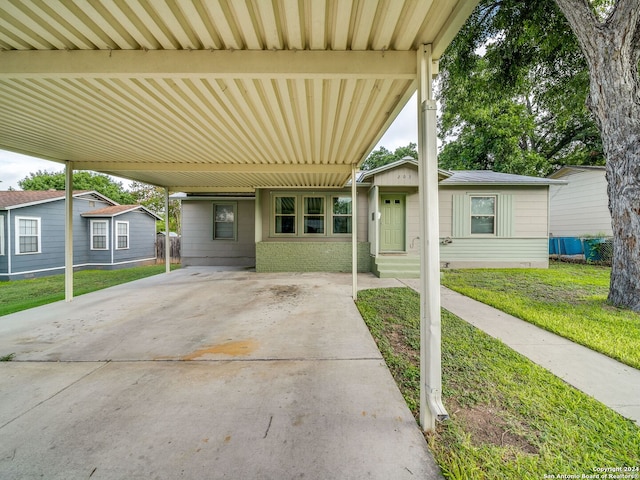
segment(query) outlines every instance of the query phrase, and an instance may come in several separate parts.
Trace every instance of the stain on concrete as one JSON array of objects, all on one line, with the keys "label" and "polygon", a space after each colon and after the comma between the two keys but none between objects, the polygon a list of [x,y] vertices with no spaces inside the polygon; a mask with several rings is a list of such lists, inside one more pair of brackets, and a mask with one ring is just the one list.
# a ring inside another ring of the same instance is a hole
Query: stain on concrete
[{"label": "stain on concrete", "polygon": [[231,356],[240,356],[249,354],[256,350],[258,346],[258,342],[250,339],[248,340],[236,341],[210,346],[197,350],[190,354],[181,357],[181,360],[188,361],[199,359],[208,355],[216,355],[221,354]]}]

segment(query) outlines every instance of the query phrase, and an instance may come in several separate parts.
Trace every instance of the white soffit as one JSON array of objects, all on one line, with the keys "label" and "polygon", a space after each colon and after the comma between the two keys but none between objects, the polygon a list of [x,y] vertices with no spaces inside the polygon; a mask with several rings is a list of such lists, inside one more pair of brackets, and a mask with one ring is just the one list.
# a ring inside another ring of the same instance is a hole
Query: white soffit
[{"label": "white soffit", "polygon": [[343,187],[354,165],[361,163],[415,90],[417,46],[431,42],[437,59],[478,1],[408,0],[103,0],[94,3],[84,0],[3,0],[0,4],[0,148],[58,161],[74,161],[74,168],[99,171],[184,191],[250,191],[259,187]]}]

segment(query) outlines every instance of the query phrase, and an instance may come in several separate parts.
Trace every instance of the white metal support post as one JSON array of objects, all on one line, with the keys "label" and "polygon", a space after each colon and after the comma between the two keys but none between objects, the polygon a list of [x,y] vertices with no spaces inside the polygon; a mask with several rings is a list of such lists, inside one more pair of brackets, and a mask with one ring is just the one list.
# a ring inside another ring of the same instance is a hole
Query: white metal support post
[{"label": "white metal support post", "polygon": [[421,291],[420,325],[421,331],[420,362],[420,424],[425,431],[434,431],[436,421],[447,419],[448,415],[442,403],[441,350],[440,277],[439,243],[438,185],[436,114],[436,105],[432,91],[432,81],[434,72],[431,45],[422,45],[417,55],[418,95],[418,132],[420,227]]},{"label": "white metal support post", "polygon": [[72,162],[68,161],[65,164],[65,301],[70,303],[73,299],[73,166]]},{"label": "white metal support post", "polygon": [[165,203],[164,201],[165,210],[165,271],[166,273],[170,273],[170,263],[171,259],[170,256],[171,252],[170,245],[170,234],[169,217],[170,219],[169,210],[169,189],[165,187]]},{"label": "white metal support post", "polygon": [[357,285],[358,263],[358,250],[357,227],[357,199],[356,176],[356,166],[352,167],[351,184],[351,195],[352,199],[351,204],[352,215],[351,213],[352,243],[352,297],[355,302],[357,299]]}]

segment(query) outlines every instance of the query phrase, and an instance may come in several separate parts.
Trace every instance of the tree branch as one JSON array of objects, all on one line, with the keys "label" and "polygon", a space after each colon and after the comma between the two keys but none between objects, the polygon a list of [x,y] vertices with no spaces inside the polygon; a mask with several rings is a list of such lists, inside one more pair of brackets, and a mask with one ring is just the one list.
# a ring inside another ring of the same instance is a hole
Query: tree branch
[{"label": "tree branch", "polygon": [[[594,51],[592,42],[600,35],[597,35],[598,26],[600,23],[592,10],[587,0],[555,0],[557,5],[564,14],[578,40],[578,41],[585,56],[589,56],[590,52]],[[626,0],[617,0],[621,2]]]}]

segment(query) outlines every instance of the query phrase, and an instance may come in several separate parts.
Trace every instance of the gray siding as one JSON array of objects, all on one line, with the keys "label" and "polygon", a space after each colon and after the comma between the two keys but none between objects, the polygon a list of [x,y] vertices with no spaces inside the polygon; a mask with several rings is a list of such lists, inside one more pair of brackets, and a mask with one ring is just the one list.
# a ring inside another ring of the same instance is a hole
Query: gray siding
[{"label": "gray siding", "polygon": [[8,245],[7,214],[8,212],[4,211],[0,211],[0,274],[8,272]]},{"label": "gray siding", "polygon": [[[60,273],[64,270],[65,246],[65,203],[63,199],[51,202],[14,209],[6,213],[5,226],[6,235],[5,256],[0,256],[0,280],[5,280]],[[117,262],[143,260],[155,257],[155,220],[146,214],[133,212],[115,218],[130,217],[130,243],[136,246],[130,252],[126,252],[117,260],[111,256],[115,255],[113,239],[113,226],[116,222],[109,218],[105,218],[109,225],[109,233],[110,237],[108,250],[90,250],[90,219],[81,217],[82,213],[95,210],[109,206],[109,203],[92,198],[73,198],[73,230],[74,254],[73,259],[74,267],[79,268],[104,267],[109,268]],[[16,228],[16,217],[40,218],[40,253],[28,254],[16,254],[15,236]],[[11,260],[11,274],[7,273],[9,256]],[[138,232],[145,231],[143,238],[137,238]],[[11,225],[7,222],[10,215]]]},{"label": "gray siding", "polygon": [[575,172],[560,178],[568,181],[568,185],[551,187],[550,232],[553,236],[581,236],[587,234],[593,235],[602,233],[606,236],[612,236],[611,218],[608,206],[607,184],[604,170],[586,170],[588,171]]},{"label": "gray siding", "polygon": [[[113,248],[113,259],[114,263],[118,263],[143,259],[154,259],[156,255],[155,240],[156,242],[156,232],[155,219],[141,211],[130,212],[114,217],[111,222],[111,244]],[[117,238],[116,226],[117,222],[129,222],[129,248],[125,249],[117,249]]]},{"label": "gray siding", "polygon": [[[210,200],[192,200],[182,202],[182,216],[183,234],[181,246],[181,263],[186,266],[192,265],[255,266],[255,200],[229,200],[237,204],[236,220],[237,224],[236,240],[213,240],[213,206],[216,201]],[[227,203],[222,200],[218,202]]]}]

